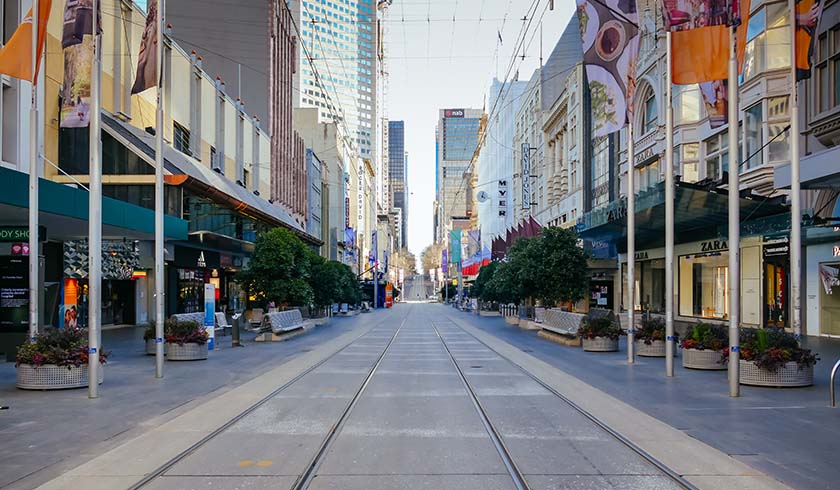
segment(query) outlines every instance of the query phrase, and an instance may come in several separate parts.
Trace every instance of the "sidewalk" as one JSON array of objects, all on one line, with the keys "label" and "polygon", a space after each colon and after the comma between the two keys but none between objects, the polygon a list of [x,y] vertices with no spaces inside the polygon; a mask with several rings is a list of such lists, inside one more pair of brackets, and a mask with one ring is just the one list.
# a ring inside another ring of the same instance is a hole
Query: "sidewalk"
[{"label": "sidewalk", "polygon": [[89,401],[86,389],[40,392],[16,389],[14,363],[0,363],[0,404],[10,406],[9,410],[0,411],[0,488],[18,489],[33,488],[147,430],[176,416],[206,400],[229,390],[300,354],[311,350],[326,341],[361,324],[359,316],[351,318],[333,318],[329,324],[287,342],[271,343],[254,343],[254,333],[242,333],[243,348],[231,348],[231,337],[216,337],[216,347],[207,361],[167,362],[163,380],[154,379],[154,356],[144,355],[143,327],[103,330],[103,348],[112,353],[105,368],[99,399]]},{"label": "sidewalk", "polygon": [[815,385],[809,388],[783,389],[741,387],[741,398],[733,399],[728,396],[728,383],[725,371],[712,372],[682,369],[680,357],[675,360],[675,378],[667,379],[664,374],[664,359],[637,357],[636,365],[628,365],[624,340],[619,353],[584,353],[581,349],[563,346],[541,339],[533,332],[506,325],[503,319],[463,314],[460,319],[487,332],[666,423],[797,489],[837,489],[840,478],[837,449],[840,438],[840,409],[829,409],[828,389],[830,369],[840,356],[840,341],[812,337],[805,340],[805,345],[820,354],[821,360],[815,367]]}]

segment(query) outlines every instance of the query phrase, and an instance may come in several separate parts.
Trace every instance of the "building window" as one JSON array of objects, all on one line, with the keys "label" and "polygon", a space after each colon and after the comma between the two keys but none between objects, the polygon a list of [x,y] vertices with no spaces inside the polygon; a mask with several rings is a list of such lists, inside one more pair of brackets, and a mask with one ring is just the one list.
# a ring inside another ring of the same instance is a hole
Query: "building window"
[{"label": "building window", "polygon": [[817,113],[825,112],[840,104],[840,26],[836,26],[819,37],[816,50],[815,81],[816,89],[814,107]]},{"label": "building window", "polygon": [[674,121],[675,125],[697,122],[701,119],[701,99],[699,87],[695,85],[682,86],[676,85],[673,87]]},{"label": "building window", "polygon": [[765,5],[751,14],[748,25],[747,34],[747,40],[744,63],[744,80],[747,80],[766,70],[772,70],[790,67],[790,47],[789,14],[787,2],[777,2]]},{"label": "building window", "polygon": [[789,105],[787,96],[781,97],[774,97],[767,100],[768,139],[769,143],[768,147],[769,159],[770,162],[789,161],[789,131],[785,131],[789,124]]},{"label": "building window", "polygon": [[763,144],[763,125],[764,125],[762,101],[750,107],[745,110],[745,132],[746,154],[748,159],[745,163],[743,170],[748,170],[758,167],[764,163],[762,148]]},{"label": "building window", "polygon": [[190,131],[177,122],[173,121],[173,145],[176,150],[187,155],[191,155],[190,148]]},{"label": "building window", "polygon": [[644,135],[656,129],[657,116],[656,103],[654,93],[652,89],[649,89],[644,100],[644,109],[641,134]]},{"label": "building window", "polygon": [[660,165],[658,160],[639,169],[639,192],[647,190],[656,186],[660,181]]},{"label": "building window", "polygon": [[712,137],[704,142],[705,150],[705,179],[709,179],[716,180],[721,178],[721,173],[725,165],[728,161],[728,132],[722,132]]},{"label": "building window", "polygon": [[699,147],[699,143],[689,143],[681,145],[681,157],[680,159],[682,167],[682,181],[693,183],[699,181],[699,156],[700,152]]},{"label": "building window", "polygon": [[728,252],[715,252],[706,254],[688,255],[679,257],[679,312],[681,316],[696,317],[714,319],[726,319],[728,315]]}]

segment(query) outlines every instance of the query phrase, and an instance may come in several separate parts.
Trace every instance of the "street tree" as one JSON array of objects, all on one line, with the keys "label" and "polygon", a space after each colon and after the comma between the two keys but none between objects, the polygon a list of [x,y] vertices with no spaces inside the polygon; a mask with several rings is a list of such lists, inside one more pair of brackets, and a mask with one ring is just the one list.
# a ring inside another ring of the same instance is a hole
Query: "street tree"
[{"label": "street tree", "polygon": [[312,265],[317,255],[290,231],[284,228],[275,228],[267,232],[259,234],[256,240],[255,247],[249,266],[240,273],[238,278],[248,292],[262,302],[274,301],[280,304],[300,306],[311,304],[314,296],[310,281]]}]

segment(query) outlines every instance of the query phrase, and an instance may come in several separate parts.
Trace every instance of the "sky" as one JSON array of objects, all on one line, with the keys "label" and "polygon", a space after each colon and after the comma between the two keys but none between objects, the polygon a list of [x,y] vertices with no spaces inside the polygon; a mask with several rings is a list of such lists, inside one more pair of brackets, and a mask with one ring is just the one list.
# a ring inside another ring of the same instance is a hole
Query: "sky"
[{"label": "sky", "polygon": [[[539,65],[542,37],[542,55],[547,58],[571,17],[575,3],[571,0],[554,0],[554,10],[548,10],[550,0],[394,0],[385,19],[385,43],[388,80],[385,111],[390,120],[405,120],[405,147],[408,154],[409,217],[408,222],[408,247],[417,256],[433,239],[433,204],[435,196],[435,126],[438,121],[438,110],[445,108],[483,108],[492,78],[512,79],[518,71],[519,80],[527,80]],[[518,44],[526,14],[531,21],[525,35],[525,41]],[[512,65],[512,54],[515,46],[519,47]]]}]

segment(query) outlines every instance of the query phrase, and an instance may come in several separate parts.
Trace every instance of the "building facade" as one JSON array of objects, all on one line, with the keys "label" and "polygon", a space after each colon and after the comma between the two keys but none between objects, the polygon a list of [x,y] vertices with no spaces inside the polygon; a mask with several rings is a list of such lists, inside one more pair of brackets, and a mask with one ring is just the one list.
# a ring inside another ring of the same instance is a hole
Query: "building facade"
[{"label": "building facade", "polygon": [[400,222],[400,229],[398,245],[399,249],[407,247],[408,192],[407,175],[407,154],[405,150],[405,132],[404,121],[388,121],[388,147],[389,187],[391,207],[394,210],[399,210]]},{"label": "building facade", "polygon": [[471,208],[471,197],[468,191],[472,160],[478,150],[479,134],[483,113],[481,109],[457,109],[439,109],[439,121],[436,128],[437,141],[436,194],[434,233],[435,241],[440,242],[445,238],[447,230],[452,229],[454,222],[469,224]]}]

